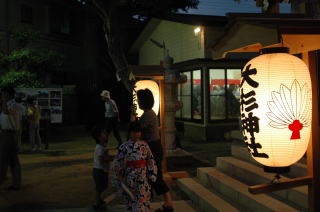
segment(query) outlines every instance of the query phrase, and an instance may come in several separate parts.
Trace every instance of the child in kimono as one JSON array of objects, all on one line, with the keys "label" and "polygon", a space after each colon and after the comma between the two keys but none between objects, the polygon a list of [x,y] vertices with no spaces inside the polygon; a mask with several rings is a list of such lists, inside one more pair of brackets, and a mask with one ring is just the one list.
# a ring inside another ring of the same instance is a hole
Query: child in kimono
[{"label": "child in kimono", "polygon": [[157,168],[151,152],[147,143],[141,140],[140,141],[141,134],[141,130],[140,125],[136,122],[131,122],[129,128],[129,140],[120,146],[117,156],[114,159],[111,169],[113,172],[113,184],[122,191],[122,193],[124,196],[127,207],[127,211],[136,212],[146,212],[150,211],[151,187],[150,182],[155,182],[157,174]]}]

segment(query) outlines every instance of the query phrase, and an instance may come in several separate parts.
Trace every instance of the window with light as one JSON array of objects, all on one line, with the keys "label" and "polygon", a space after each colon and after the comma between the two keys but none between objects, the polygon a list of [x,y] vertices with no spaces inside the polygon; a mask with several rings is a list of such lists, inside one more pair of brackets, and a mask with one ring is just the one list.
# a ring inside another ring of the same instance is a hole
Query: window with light
[{"label": "window with light", "polygon": [[213,69],[209,69],[209,119],[212,121],[217,120],[234,119],[238,119],[240,115],[239,107],[239,103],[240,93],[239,89],[241,74],[241,69],[226,69],[222,68],[218,69],[211,68]]}]

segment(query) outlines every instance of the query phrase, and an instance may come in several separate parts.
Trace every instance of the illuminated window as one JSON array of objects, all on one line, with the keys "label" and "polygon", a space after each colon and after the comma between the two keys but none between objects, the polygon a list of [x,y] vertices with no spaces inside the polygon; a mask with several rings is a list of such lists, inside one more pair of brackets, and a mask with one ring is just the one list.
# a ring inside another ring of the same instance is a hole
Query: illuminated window
[{"label": "illuminated window", "polygon": [[225,96],[225,69],[210,69],[209,72],[209,78],[210,98],[210,119],[213,120],[225,119],[226,115],[226,108],[225,103],[226,105]]},{"label": "illuminated window", "polygon": [[239,88],[241,73],[241,69],[209,69],[209,87],[210,91],[209,100],[209,108],[210,120],[238,119],[240,114],[239,109],[239,103],[240,93]]},{"label": "illuminated window", "polygon": [[201,72],[200,70],[196,70],[192,72],[192,111],[193,119],[201,119],[202,115],[202,102],[201,81]]},{"label": "illuminated window", "polygon": [[202,120],[203,109],[202,102],[202,83],[201,70],[195,70],[191,71],[183,72],[181,73],[187,76],[187,82],[182,84],[178,84],[178,100],[182,102],[183,103],[183,107],[182,109],[177,111],[176,114],[176,118],[187,120],[193,120],[197,121]]},{"label": "illuminated window", "polygon": [[227,104],[228,118],[232,119],[234,118],[238,119],[240,115],[240,105],[239,101],[240,97],[240,83],[241,73],[241,69],[227,69],[227,89],[226,96]]},{"label": "illuminated window", "polygon": [[181,118],[186,119],[191,119],[191,81],[191,72],[186,72],[184,73],[187,77],[187,82],[181,85],[181,97],[180,97],[183,104],[183,106],[181,110],[182,114]]}]

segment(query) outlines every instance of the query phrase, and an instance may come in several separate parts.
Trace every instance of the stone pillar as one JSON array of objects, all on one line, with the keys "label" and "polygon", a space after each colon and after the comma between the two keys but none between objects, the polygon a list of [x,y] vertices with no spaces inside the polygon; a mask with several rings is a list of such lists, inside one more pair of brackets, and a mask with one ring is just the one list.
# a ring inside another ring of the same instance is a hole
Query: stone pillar
[{"label": "stone pillar", "polygon": [[166,145],[166,150],[170,152],[175,149],[176,149],[175,142],[176,131],[175,124],[175,117],[176,111],[182,108],[182,102],[177,100],[177,85],[180,83],[184,83],[187,79],[186,75],[180,75],[178,71],[171,69],[173,64],[173,58],[169,56],[165,56],[162,62],[164,69],[165,69],[164,74],[165,91],[164,93],[165,117],[164,130]]}]

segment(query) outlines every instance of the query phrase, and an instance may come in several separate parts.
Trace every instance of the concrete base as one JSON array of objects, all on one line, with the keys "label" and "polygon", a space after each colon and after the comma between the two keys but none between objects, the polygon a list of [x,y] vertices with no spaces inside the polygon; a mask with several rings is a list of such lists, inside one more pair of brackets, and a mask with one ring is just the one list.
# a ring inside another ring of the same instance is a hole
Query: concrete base
[{"label": "concrete base", "polygon": [[300,211],[284,203],[272,198],[265,194],[253,195],[248,192],[248,185],[245,184],[223,173],[216,169],[211,167],[205,168],[198,168],[198,178],[202,184],[206,186],[211,187],[217,192],[230,200],[239,204],[248,211],[271,212],[277,211],[280,212],[297,212]]},{"label": "concrete base", "polygon": [[181,178],[188,178],[190,177],[188,173],[185,171],[178,171],[176,172],[167,172],[163,174],[164,179],[168,184],[172,184],[174,181],[175,180]]},{"label": "concrete base", "polygon": [[[240,160],[233,157],[217,157],[217,168],[224,173],[231,177],[238,179],[243,182],[249,185],[253,185],[266,184],[271,182],[274,178],[275,174],[273,173],[267,173],[260,167],[258,167],[250,163],[245,162]],[[286,189],[270,193],[271,194],[279,199],[284,200],[287,204],[292,205],[298,208],[302,211],[307,211],[308,203],[308,191],[307,186],[302,186],[296,187],[290,189]],[[280,180],[288,180],[287,177],[282,176]]]},{"label": "concrete base", "polygon": [[197,211],[208,212],[216,212],[220,211],[233,212],[239,212],[239,210],[232,206],[232,205],[225,201],[221,198],[210,191],[205,187],[192,178],[184,178],[178,180],[178,185],[181,190],[191,199],[193,204],[196,209],[197,207]]},{"label": "concrete base", "polygon": [[186,156],[191,156],[192,154],[180,148],[175,148],[177,149],[166,150],[166,155],[167,157],[171,157]]}]

